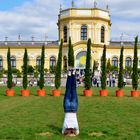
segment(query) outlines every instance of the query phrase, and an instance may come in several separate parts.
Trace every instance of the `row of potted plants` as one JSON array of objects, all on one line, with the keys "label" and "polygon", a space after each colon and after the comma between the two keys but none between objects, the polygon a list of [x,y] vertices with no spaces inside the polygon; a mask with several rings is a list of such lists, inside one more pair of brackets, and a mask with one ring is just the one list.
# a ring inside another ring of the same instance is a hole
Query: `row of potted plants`
[{"label": "row of potted plants", "polygon": [[[87,46],[86,62],[85,77],[85,85],[84,96],[92,96],[91,83],[90,61],[91,59],[91,39],[88,39]],[[62,57],[62,52],[63,40],[61,40],[61,43],[59,49],[58,58],[55,73],[55,88],[52,92],[52,95],[55,96],[60,96],[60,88],[59,90],[61,83],[61,77]],[[132,84],[134,90],[131,93],[132,96],[138,96],[138,90],[137,92],[138,84],[138,62],[137,49],[138,37],[135,38],[134,54],[133,65]],[[106,67],[106,47],[104,44],[103,54],[101,58],[101,85],[100,96],[106,96],[108,95],[108,91],[106,89],[106,76],[107,72]],[[28,57],[27,50],[26,48],[25,51],[23,61],[23,90],[21,90],[21,95],[24,96],[29,96],[29,91],[27,88],[28,83],[27,76],[27,69],[28,65],[27,61]],[[46,94],[45,90],[44,89],[44,58],[45,48],[46,47],[42,46],[41,60],[40,75],[40,80],[39,85],[40,89],[38,90],[37,91],[37,95],[40,96],[45,96]],[[123,47],[121,48],[120,57],[119,75],[118,84],[118,89],[116,92],[116,96],[118,96],[120,97],[124,95],[123,86]],[[8,48],[7,58],[8,70],[8,78],[7,85],[8,89],[6,91],[6,95],[8,96],[12,96],[10,95],[14,94],[14,90],[12,88],[12,76],[10,54],[10,48]],[[68,53],[68,66],[73,67],[74,67],[74,54],[73,47],[71,42],[71,38],[69,36]]]},{"label": "row of potted plants", "polygon": [[[132,81],[132,86],[133,90],[131,92],[131,96],[133,97],[137,97],[139,96],[138,85],[138,58],[137,49],[138,39],[138,35],[135,39],[134,52],[133,66]],[[106,73],[107,75],[106,66],[106,47],[104,44],[103,54],[101,58],[101,85],[100,96],[108,96],[108,90],[106,90]],[[87,56],[85,76],[85,86],[86,90],[84,91],[84,95],[87,96],[92,96],[92,93],[90,79],[91,76],[89,71],[90,65],[90,61],[87,61],[91,59],[90,52],[90,39],[87,46]],[[124,96],[124,92],[123,87],[124,86],[123,81],[124,72],[123,65],[123,53],[124,47],[122,46],[120,53],[120,60],[119,71],[118,86],[118,90],[116,90],[116,96],[118,97],[122,97]]]},{"label": "row of potted plants", "polygon": [[[62,57],[62,52],[63,40],[61,40],[61,45],[60,43],[58,58],[55,74],[55,88],[57,88],[52,91],[53,96],[60,96],[60,92],[59,88],[61,84],[61,73]],[[30,92],[28,88],[28,76],[27,78],[28,70],[28,55],[26,47],[25,49],[23,61],[23,89],[21,91],[21,96],[30,96]],[[46,92],[44,88],[44,67],[45,51],[45,47],[44,45],[42,46],[41,59],[40,72],[39,89],[37,91],[37,95],[40,96],[45,96],[46,94]],[[11,61],[10,48],[8,48],[7,57],[8,72],[7,83],[7,87],[8,89],[6,91],[6,96],[14,96],[14,89],[12,87],[13,85],[12,80],[12,76]]]}]

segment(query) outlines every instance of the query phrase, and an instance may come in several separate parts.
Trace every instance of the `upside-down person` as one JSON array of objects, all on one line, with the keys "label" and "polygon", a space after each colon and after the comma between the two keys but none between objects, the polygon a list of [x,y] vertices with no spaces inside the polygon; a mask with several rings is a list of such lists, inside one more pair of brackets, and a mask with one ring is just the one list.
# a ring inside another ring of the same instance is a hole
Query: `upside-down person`
[{"label": "upside-down person", "polygon": [[76,88],[76,82],[75,71],[76,70],[72,69],[68,71],[68,75],[67,79],[65,95],[64,97],[64,101],[63,103],[65,115],[64,120],[62,131],[62,135],[63,134],[67,136],[75,136],[79,134],[79,128],[77,119],[77,115],[76,112],[77,114],[78,104],[78,100]]}]

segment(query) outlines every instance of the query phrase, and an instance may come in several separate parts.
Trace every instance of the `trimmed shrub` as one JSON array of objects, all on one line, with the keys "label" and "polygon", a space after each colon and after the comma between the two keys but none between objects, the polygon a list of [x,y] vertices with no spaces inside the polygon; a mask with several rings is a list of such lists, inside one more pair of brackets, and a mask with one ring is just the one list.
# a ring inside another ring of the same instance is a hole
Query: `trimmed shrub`
[{"label": "trimmed shrub", "polygon": [[104,91],[106,88],[106,45],[104,45],[103,54],[101,60],[101,87]]},{"label": "trimmed shrub", "polygon": [[132,86],[134,90],[137,90],[138,86],[138,61],[137,50],[138,36],[135,38],[134,52],[133,66],[132,80]]},{"label": "trimmed shrub", "polygon": [[86,60],[86,64],[85,75],[85,89],[89,90],[90,88],[91,90],[91,73],[90,69],[91,55],[91,39],[88,39],[87,46]]},{"label": "trimmed shrub", "polygon": [[55,76],[55,88],[58,89],[59,89],[59,88],[61,84],[61,75],[62,61],[62,51],[63,41],[61,38],[61,43],[59,48],[58,59],[56,67]]}]

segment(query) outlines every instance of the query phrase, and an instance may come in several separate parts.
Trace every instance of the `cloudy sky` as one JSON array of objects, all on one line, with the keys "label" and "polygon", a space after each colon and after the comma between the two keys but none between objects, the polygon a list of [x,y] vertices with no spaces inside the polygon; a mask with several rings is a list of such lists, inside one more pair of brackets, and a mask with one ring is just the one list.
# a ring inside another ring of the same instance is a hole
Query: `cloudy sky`
[{"label": "cloudy sky", "polygon": [[[5,36],[8,36],[8,40],[17,40],[18,34],[21,34],[22,40],[31,40],[31,36],[35,36],[35,40],[44,40],[46,35],[47,37],[48,35],[48,40],[57,40],[58,38],[58,29],[56,24],[57,22],[60,4],[62,4],[63,9],[67,8],[71,6],[71,0],[0,0],[0,40],[4,40]],[[105,9],[105,8],[107,4],[109,5],[112,24],[111,31],[111,40],[120,40],[120,36],[123,32],[124,35],[123,40],[132,40],[134,36],[139,35],[140,37],[140,0],[96,0],[97,4],[97,7]],[[75,2],[75,6],[78,7],[93,7],[94,0],[74,0]]]}]

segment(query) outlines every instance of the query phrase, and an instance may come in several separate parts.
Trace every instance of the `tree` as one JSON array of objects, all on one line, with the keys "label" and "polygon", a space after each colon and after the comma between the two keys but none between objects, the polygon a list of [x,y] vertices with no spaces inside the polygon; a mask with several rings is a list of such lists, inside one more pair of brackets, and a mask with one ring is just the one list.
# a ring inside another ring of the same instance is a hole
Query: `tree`
[{"label": "tree", "polygon": [[56,67],[55,76],[55,88],[58,89],[60,87],[61,83],[61,74],[62,60],[62,51],[63,41],[61,38],[61,43],[59,49],[58,59]]},{"label": "tree", "polygon": [[45,46],[43,44],[42,48],[41,61],[40,75],[40,80],[39,85],[40,89],[43,89],[44,87],[44,69],[45,55]]},{"label": "tree", "polygon": [[74,54],[73,47],[71,41],[71,37],[69,37],[68,51],[68,66],[73,67],[74,67]]},{"label": "tree", "polygon": [[120,53],[120,57],[119,70],[118,84],[118,88],[121,89],[122,89],[124,85],[123,81],[124,83],[123,78],[124,71],[123,68],[123,52],[124,48],[122,46]]},{"label": "tree", "polygon": [[95,73],[95,70],[97,70],[96,61],[94,59],[93,68],[93,77]]},{"label": "tree", "polygon": [[7,86],[10,90],[12,87],[12,74],[11,61],[10,48],[8,48],[7,57],[8,71],[8,77],[7,82]]},{"label": "tree", "polygon": [[135,37],[135,42],[134,49],[134,53],[133,66],[132,80],[132,86],[134,90],[137,90],[138,86],[138,62],[137,49],[138,37],[139,36]]},{"label": "tree", "polygon": [[109,73],[111,68],[110,58],[109,60],[108,58],[107,65],[107,73]]},{"label": "tree", "polygon": [[85,89],[89,90],[91,87],[91,73],[90,69],[91,55],[91,39],[88,39],[87,46],[86,60],[86,64],[85,75]]},{"label": "tree", "polygon": [[23,61],[23,87],[26,91],[28,83],[27,77],[28,69],[28,60],[27,62],[28,58],[27,49],[25,47],[25,51]]},{"label": "tree", "polygon": [[103,54],[101,60],[101,87],[104,91],[106,88],[106,45],[104,45]]}]

